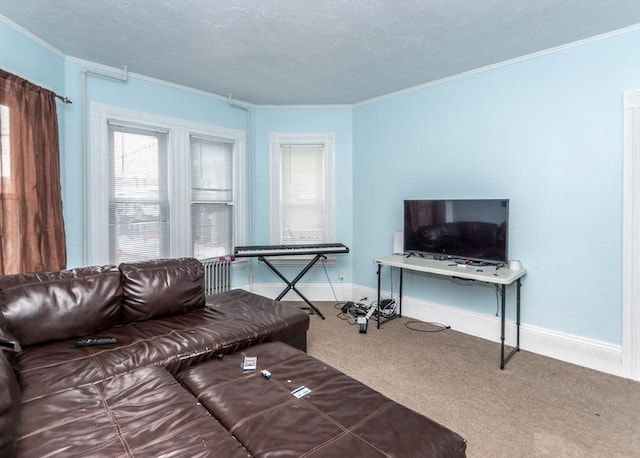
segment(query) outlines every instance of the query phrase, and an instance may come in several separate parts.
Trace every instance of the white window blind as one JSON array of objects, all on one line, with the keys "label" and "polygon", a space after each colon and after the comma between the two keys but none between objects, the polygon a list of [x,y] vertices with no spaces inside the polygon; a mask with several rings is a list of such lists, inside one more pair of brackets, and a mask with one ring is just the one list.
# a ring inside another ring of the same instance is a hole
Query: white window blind
[{"label": "white window blind", "polygon": [[325,186],[324,188],[324,145],[281,145],[281,226],[280,241],[284,244],[294,244],[325,243],[327,235]]},{"label": "white window blind", "polygon": [[10,131],[9,108],[4,105],[0,105],[0,153],[1,151],[0,160],[0,173],[2,177],[7,178],[11,177],[10,148]]},{"label": "white window blind", "polygon": [[334,134],[270,134],[270,164],[271,170],[270,201],[270,242],[277,245],[282,244],[286,245],[330,243],[334,241],[334,225],[333,221],[334,207],[334,182],[333,178]]},{"label": "white window blind", "polygon": [[167,188],[167,172],[166,133],[113,125],[109,125],[110,149],[110,175],[109,216],[109,262],[116,263],[169,256],[169,208]]},{"label": "white window blind", "polygon": [[191,152],[191,226],[193,255],[200,259],[221,256],[232,253],[233,229],[233,143],[216,140],[191,136],[190,146]]},{"label": "white window blind", "polygon": [[0,192],[11,192],[11,175],[11,125],[9,122],[9,107],[5,105],[0,105],[0,175],[2,178],[2,185],[0,188]]}]

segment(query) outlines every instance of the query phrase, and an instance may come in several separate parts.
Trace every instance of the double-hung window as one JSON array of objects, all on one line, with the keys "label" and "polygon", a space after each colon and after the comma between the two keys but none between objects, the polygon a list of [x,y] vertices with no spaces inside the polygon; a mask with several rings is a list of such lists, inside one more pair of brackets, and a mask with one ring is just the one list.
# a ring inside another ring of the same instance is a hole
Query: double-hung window
[{"label": "double-hung window", "polygon": [[335,139],[333,134],[302,135],[298,134],[270,134],[271,183],[270,238],[271,244],[282,245],[317,244],[334,242],[334,187],[333,172]]},{"label": "double-hung window", "polygon": [[244,185],[243,176],[244,132],[125,110],[92,103],[90,172],[91,216],[89,236],[91,243],[91,263],[117,263],[167,257],[193,256],[199,259],[231,255],[236,244],[241,244],[245,236],[243,195]]},{"label": "double-hung window", "polygon": [[192,246],[193,255],[200,259],[228,255],[232,253],[234,196],[233,189],[233,152],[234,144],[229,141],[219,140],[192,135],[190,140],[191,162],[191,224]]},{"label": "double-hung window", "polygon": [[170,256],[169,232],[169,206],[167,164],[167,132],[142,129],[110,123],[109,128],[109,201],[108,205],[109,219],[109,263],[115,263]]},{"label": "double-hung window", "polygon": [[10,188],[7,183],[11,183],[11,170],[10,137],[10,126],[9,107],[0,104],[0,184],[0,192],[9,191],[3,188]]}]

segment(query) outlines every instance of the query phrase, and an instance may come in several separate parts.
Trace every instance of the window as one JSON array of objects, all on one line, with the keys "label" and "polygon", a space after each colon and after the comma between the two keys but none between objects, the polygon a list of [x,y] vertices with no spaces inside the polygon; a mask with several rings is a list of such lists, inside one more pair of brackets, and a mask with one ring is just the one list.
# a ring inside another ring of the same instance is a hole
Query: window
[{"label": "window", "polygon": [[4,185],[4,181],[9,179],[11,175],[10,150],[10,127],[9,108],[4,105],[0,105],[0,150],[1,154],[0,159],[0,175],[2,178]]},{"label": "window", "polygon": [[335,140],[333,134],[307,135],[293,135],[271,134],[270,138],[271,170],[271,243],[288,245],[329,243],[334,241],[333,213],[333,161]]},{"label": "window", "polygon": [[117,263],[165,257],[193,256],[202,259],[232,254],[234,246],[244,240],[243,176],[244,132],[145,114],[92,103],[90,172],[91,176],[91,220],[90,234],[92,263]]},{"label": "window", "polygon": [[109,129],[110,150],[109,217],[109,263],[116,263],[169,256],[169,208],[167,178],[166,143],[167,132],[154,132],[110,124]]},{"label": "window", "polygon": [[233,249],[232,243],[233,197],[233,143],[191,136],[191,214],[192,250],[194,255],[200,259],[231,254]]}]

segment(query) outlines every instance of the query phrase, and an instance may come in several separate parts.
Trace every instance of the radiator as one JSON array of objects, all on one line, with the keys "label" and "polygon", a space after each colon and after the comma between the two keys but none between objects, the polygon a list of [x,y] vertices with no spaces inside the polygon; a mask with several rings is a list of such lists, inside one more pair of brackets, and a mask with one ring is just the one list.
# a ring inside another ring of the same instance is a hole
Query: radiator
[{"label": "radiator", "polygon": [[204,267],[205,287],[205,293],[206,295],[218,293],[230,290],[231,288],[231,269],[232,259],[227,257],[220,257],[200,260]]}]

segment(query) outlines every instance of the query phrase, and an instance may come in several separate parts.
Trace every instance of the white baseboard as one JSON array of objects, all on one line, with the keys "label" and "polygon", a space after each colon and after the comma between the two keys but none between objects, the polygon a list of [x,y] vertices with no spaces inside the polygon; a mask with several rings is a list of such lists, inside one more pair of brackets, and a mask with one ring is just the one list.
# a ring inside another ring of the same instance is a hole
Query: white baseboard
[{"label": "white baseboard", "polygon": [[[614,375],[624,377],[621,346],[527,324],[521,324],[520,346],[522,350],[531,352]],[[454,330],[495,342],[500,342],[500,329],[501,321],[499,317],[480,313],[410,297],[404,295],[402,303],[402,315],[423,321],[436,322],[448,325]],[[333,285],[316,283],[296,286],[311,301],[334,301],[343,302],[366,297],[370,300],[377,300],[377,289],[342,283]],[[250,291],[275,299],[285,286],[276,284],[254,284]],[[516,343],[516,322],[507,319],[505,326],[505,343],[510,346]],[[290,291],[283,300],[300,300],[298,295]]]},{"label": "white baseboard", "polygon": [[[295,287],[310,301],[332,301],[343,302],[352,300],[352,285],[343,283],[329,285],[328,283],[314,283],[310,284],[300,284]],[[262,283],[254,284],[251,288],[247,286],[241,288],[270,298],[276,298],[284,289],[287,286],[283,284],[277,284]],[[302,300],[295,292],[290,290],[284,297],[282,301],[298,301]]]},{"label": "white baseboard", "polygon": [[[624,377],[621,346],[527,324],[520,324],[520,349],[596,370]],[[448,325],[454,330],[499,343],[501,320],[499,316],[489,315],[409,297],[403,295],[402,306],[402,315],[424,321],[436,322]],[[516,341],[516,322],[508,319],[505,324],[505,344],[514,345]],[[377,290],[370,288],[354,287],[354,293],[377,296]]]}]

